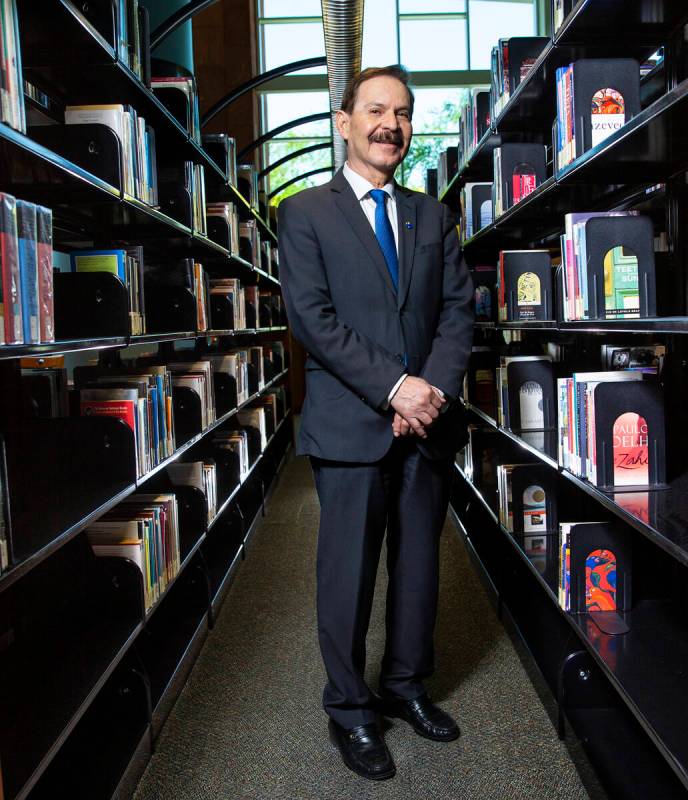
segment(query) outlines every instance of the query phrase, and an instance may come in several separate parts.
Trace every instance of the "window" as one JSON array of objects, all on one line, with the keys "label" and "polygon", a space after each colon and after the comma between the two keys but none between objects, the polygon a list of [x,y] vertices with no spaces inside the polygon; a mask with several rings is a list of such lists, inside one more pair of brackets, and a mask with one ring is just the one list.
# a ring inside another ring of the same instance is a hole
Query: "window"
[{"label": "window", "polygon": [[[302,117],[317,113],[329,113],[329,94],[325,91],[304,92],[270,92],[262,95],[262,114],[263,130],[268,131]],[[272,165],[287,155],[314,146],[330,142],[330,123],[329,118],[293,127],[274,137],[263,149],[263,164]],[[331,147],[308,151],[287,161],[269,173],[265,193],[270,194],[289,181],[302,174],[332,165]],[[316,185],[330,179],[331,171],[310,176],[302,181],[287,187],[273,201],[280,200],[306,187]]]},{"label": "window", "polygon": [[[547,0],[365,0],[362,68],[402,63],[412,72],[416,102],[413,121],[414,137],[409,153],[396,178],[413,189],[424,189],[425,169],[436,164],[440,151],[456,143],[460,111],[470,87],[489,84],[490,51],[500,37],[534,35],[538,32],[538,8],[543,19]],[[258,0],[260,63],[262,71],[293,61],[325,54],[320,0]],[[318,67],[296,73],[266,85],[262,91],[261,124],[263,133],[295,118],[329,109],[325,68]],[[288,153],[328,141],[330,136],[330,122],[326,119],[288,130],[262,149],[263,164],[271,164]],[[293,177],[330,165],[332,156],[330,148],[321,148],[294,158],[268,174],[265,188],[268,194]],[[329,180],[330,173],[321,173],[296,183],[272,199],[273,203],[307,186]]]}]

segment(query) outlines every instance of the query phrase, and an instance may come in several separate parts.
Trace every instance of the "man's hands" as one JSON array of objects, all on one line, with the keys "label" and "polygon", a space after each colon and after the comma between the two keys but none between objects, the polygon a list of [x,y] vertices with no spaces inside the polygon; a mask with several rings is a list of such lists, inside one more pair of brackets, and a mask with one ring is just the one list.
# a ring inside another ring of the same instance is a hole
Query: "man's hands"
[{"label": "man's hands", "polygon": [[394,437],[406,435],[412,433],[422,438],[427,438],[426,428],[436,419],[446,401],[435,388],[422,378],[407,376],[402,383],[390,402],[391,407],[395,410],[393,425]]}]

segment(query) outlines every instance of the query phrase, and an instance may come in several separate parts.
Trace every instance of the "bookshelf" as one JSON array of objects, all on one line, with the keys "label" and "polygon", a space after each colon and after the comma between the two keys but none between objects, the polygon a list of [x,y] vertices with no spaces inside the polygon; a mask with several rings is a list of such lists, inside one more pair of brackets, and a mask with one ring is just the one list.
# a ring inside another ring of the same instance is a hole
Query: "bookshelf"
[{"label": "bookshelf", "polygon": [[[686,575],[688,560],[685,410],[688,318],[688,292],[685,279],[688,196],[685,187],[688,155],[685,119],[688,90],[688,60],[684,32],[688,14],[685,3],[668,0],[574,0],[565,4],[566,15],[510,98],[448,182],[441,199],[459,214],[460,190],[468,182],[492,181],[493,149],[512,142],[536,142],[548,146],[548,177],[533,192],[475,233],[463,246],[469,266],[496,265],[501,249],[557,249],[567,212],[637,210],[653,220],[657,287],[657,317],[614,320],[477,322],[474,345],[506,355],[537,355],[547,343],[565,354],[554,366],[557,377],[599,369],[600,344],[632,345],[663,344],[667,354],[662,378],[666,414],[667,484],[651,491],[605,491],[560,465],[557,452],[558,431],[534,433],[505,429],[469,395],[464,400],[468,420],[477,432],[472,474],[457,464],[450,508],[460,534],[504,622],[521,638],[553,702],[553,726],[561,738],[570,730],[580,741],[611,798],[684,797],[688,789],[688,760],[683,721],[688,711],[688,681],[685,670],[688,642]],[[555,482],[558,520],[613,522],[633,546],[633,603],[630,611],[618,612],[630,630],[621,636],[604,633],[589,614],[569,613],[560,607],[558,533],[550,533],[546,561],[536,559],[523,540],[501,525],[499,489],[489,464],[543,464]],[[633,57],[641,62],[662,48],[663,58],[641,78],[641,112],[606,139],[559,170],[552,162],[552,123],[557,114],[556,69],[581,58]]]},{"label": "bookshelf", "polygon": [[[153,750],[155,742],[213,625],[237,569],[250,551],[251,540],[292,443],[292,418],[289,406],[288,330],[282,313],[260,311],[253,327],[204,328],[172,306],[174,292],[160,297],[157,317],[180,321],[132,335],[120,287],[101,272],[87,276],[55,271],[56,341],[42,344],[0,344],[0,432],[7,458],[7,473],[0,472],[3,493],[8,486],[11,562],[0,574],[0,699],[5,720],[0,735],[0,795],[6,800],[38,799],[63,792],[73,797],[105,798],[130,796]],[[120,57],[117,46],[120,2],[93,3],[52,0],[39,4],[17,0],[23,76],[51,99],[49,105],[26,97],[30,125],[24,134],[0,122],[0,191],[52,209],[54,250],[67,253],[85,244],[105,248],[112,242],[143,246],[147,261],[199,260],[211,277],[234,278],[273,297],[280,292],[279,276],[254,252],[253,260],[236,254],[169,211],[174,205],[151,206],[124,191],[119,142],[105,125],[60,125],[66,105],[115,103],[132,105],[154,130],[158,168],[182,166],[186,160],[204,168],[207,202],[234,202],[242,221],[253,220],[263,240],[276,246],[277,237],[258,209],[253,207],[204,148]],[[203,424],[199,395],[187,388],[173,389],[172,416],[176,433],[172,452],[137,477],[135,439],[120,419],[78,416],[78,397],[70,391],[70,415],[41,419],[28,417],[22,403],[22,358],[37,367],[62,357],[70,378],[75,367],[90,363],[105,371],[134,362],[199,360],[229,351],[279,345],[284,348],[286,360],[272,363],[262,382],[251,365],[247,392],[239,402],[226,375],[215,380],[215,418]],[[94,554],[85,531],[136,494],[174,493],[178,510],[179,567],[147,611],[144,607],[142,572],[132,559]],[[206,495],[197,487],[171,485],[166,468],[175,463],[213,460],[218,436],[238,426],[238,418],[277,389],[284,392],[279,417],[245,471],[218,479],[217,513],[209,519]]]}]

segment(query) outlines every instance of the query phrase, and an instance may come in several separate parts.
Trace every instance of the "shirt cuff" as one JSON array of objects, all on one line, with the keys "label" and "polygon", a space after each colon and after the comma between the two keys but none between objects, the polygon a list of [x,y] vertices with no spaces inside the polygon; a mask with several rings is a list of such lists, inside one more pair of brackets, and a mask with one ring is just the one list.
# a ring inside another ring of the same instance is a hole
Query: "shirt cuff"
[{"label": "shirt cuff", "polygon": [[398,380],[392,388],[385,402],[381,406],[382,410],[387,410],[390,406],[391,401],[407,376],[407,373],[404,373]]},{"label": "shirt cuff", "polygon": [[[443,399],[447,399],[445,394],[442,390],[435,386],[431,385],[434,391]],[[444,413],[448,408],[450,404],[448,403],[443,404],[440,410],[440,414]]]}]

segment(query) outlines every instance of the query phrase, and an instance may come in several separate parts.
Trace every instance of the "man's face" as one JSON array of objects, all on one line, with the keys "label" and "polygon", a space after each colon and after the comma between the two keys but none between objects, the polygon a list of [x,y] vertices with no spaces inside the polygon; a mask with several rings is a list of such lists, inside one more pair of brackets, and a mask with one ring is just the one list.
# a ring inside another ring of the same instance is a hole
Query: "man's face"
[{"label": "man's face", "polygon": [[408,152],[412,136],[411,110],[409,93],[402,82],[390,76],[380,76],[366,81],[359,87],[353,110],[350,114],[340,111],[337,115],[337,128],[348,145],[347,158],[352,165],[358,164],[391,176]]}]

